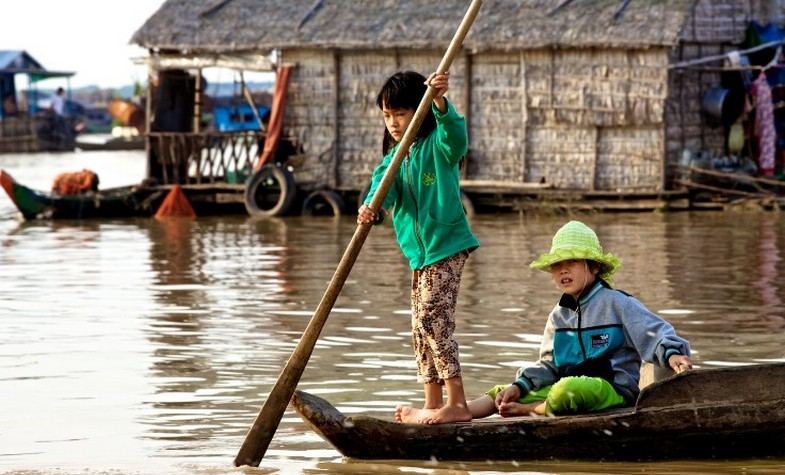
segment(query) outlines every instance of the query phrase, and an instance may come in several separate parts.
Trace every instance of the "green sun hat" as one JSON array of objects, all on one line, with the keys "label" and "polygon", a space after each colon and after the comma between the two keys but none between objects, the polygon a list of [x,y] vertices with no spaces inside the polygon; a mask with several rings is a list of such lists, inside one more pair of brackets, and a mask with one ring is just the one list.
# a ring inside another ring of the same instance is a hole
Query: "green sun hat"
[{"label": "green sun hat", "polygon": [[610,282],[613,275],[621,267],[621,261],[611,253],[604,253],[596,233],[589,227],[582,222],[573,220],[562,226],[553,237],[550,252],[541,255],[530,264],[531,268],[549,272],[552,265],[561,261],[579,259],[597,261],[601,266],[600,277],[607,282]]}]

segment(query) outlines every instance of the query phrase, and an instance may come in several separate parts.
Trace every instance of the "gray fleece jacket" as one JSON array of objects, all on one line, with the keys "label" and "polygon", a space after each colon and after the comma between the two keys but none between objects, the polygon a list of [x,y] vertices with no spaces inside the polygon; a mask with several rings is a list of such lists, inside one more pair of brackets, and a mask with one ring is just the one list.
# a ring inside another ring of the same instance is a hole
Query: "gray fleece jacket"
[{"label": "gray fleece jacket", "polygon": [[631,295],[611,288],[607,283],[599,279],[576,303],[574,297],[564,294],[549,316],[541,344],[539,360],[532,366],[519,369],[514,384],[520,388],[522,394],[552,384],[565,376],[587,376],[600,377],[611,383],[631,406],[638,397],[641,359],[668,368],[668,358],[675,354],[690,356],[689,343],[677,335],[672,325],[653,313]]}]

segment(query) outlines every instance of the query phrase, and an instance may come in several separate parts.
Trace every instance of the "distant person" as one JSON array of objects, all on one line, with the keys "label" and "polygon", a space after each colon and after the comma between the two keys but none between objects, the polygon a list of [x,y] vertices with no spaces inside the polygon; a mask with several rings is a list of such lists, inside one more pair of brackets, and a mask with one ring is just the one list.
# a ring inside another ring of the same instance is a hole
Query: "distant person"
[{"label": "distant person", "polygon": [[7,116],[12,116],[17,113],[17,109],[15,100],[13,95],[10,94],[4,98],[3,103],[3,115],[9,117]]},{"label": "distant person", "polygon": [[[466,404],[457,342],[454,337],[455,311],[462,272],[469,253],[480,245],[471,230],[461,203],[458,168],[460,160],[467,153],[468,141],[465,119],[444,96],[448,88],[449,75],[434,73],[427,79],[418,72],[398,72],[387,79],[377,97],[377,104],[382,113],[385,126],[383,145],[384,157],[373,173],[371,186],[364,204],[359,209],[357,223],[378,223],[381,218],[368,207],[429,84],[436,92],[426,117],[383,203],[382,208],[392,208],[392,220],[398,243],[412,270],[411,299],[412,342],[418,369],[418,380],[424,384],[425,403],[422,409],[399,405],[394,416],[397,421],[435,424],[470,420],[472,416]],[[443,385],[448,399],[443,399]]]},{"label": "distant person", "polygon": [[533,365],[519,369],[513,384],[494,387],[483,396],[467,403],[474,418],[485,417],[497,412],[502,416],[553,415],[583,413],[633,405],[638,397],[641,360],[672,369],[678,373],[692,368],[689,343],[677,335],[672,325],[653,313],[636,299],[625,292],[611,288],[608,282],[622,263],[610,253],[604,253],[595,232],[581,221],[570,221],[559,229],[553,238],[550,252],[542,255],[529,265],[533,268],[549,272],[557,287],[564,293],[548,318],[541,344],[539,360]]},{"label": "distant person", "polygon": [[63,88],[59,87],[56,91],[56,93],[52,100],[51,104],[51,108],[57,116],[61,117],[65,117],[65,92]]}]

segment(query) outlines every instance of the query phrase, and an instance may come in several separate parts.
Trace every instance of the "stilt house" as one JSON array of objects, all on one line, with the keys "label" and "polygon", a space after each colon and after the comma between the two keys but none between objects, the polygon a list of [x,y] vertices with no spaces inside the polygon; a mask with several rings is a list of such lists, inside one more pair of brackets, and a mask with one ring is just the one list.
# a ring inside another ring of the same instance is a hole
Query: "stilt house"
[{"label": "stilt house", "polygon": [[[720,81],[720,71],[673,67],[681,62],[738,49],[750,21],[782,21],[784,2],[780,0],[486,0],[451,70],[450,98],[467,118],[471,145],[462,176],[465,189],[477,193],[567,191],[581,195],[666,197],[674,189],[672,168],[686,147],[723,149],[724,130],[707,126],[700,104],[705,91]],[[385,0],[344,1],[340,0],[168,0],[134,35],[132,41],[148,49],[152,74],[183,69],[192,84],[203,67],[221,65],[247,70],[274,70],[279,64],[293,65],[285,109],[285,132],[295,140],[299,158],[294,174],[299,187],[361,191],[381,156],[382,120],[374,101],[380,85],[394,71],[413,69],[426,74],[435,68],[468,6],[469,1]],[[179,132],[194,133],[190,126]]]}]

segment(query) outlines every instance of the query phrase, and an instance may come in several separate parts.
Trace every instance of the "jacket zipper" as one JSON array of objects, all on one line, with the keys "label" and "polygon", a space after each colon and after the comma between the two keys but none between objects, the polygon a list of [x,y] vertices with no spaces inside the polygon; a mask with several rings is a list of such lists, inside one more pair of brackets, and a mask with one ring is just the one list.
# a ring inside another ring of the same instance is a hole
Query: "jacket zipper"
[{"label": "jacket zipper", "polygon": [[421,263],[424,262],[425,252],[424,244],[423,244],[419,229],[419,213],[418,204],[414,193],[411,176],[411,172],[410,153],[407,153],[404,164],[406,169],[407,183],[412,200],[414,203],[415,218],[414,227],[415,235],[421,254]]},{"label": "jacket zipper", "polygon": [[586,361],[587,357],[586,351],[584,343],[582,339],[582,315],[580,303],[579,298],[577,301],[578,327],[577,330],[577,335],[579,343],[582,353],[583,360]]}]

